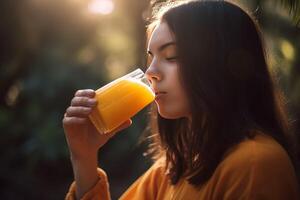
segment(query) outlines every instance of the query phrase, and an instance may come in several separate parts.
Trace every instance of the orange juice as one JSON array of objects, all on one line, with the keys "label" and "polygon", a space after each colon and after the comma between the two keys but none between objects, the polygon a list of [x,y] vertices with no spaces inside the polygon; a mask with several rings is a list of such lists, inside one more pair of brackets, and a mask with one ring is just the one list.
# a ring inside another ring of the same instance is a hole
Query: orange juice
[{"label": "orange juice", "polygon": [[153,101],[155,97],[154,93],[151,90],[148,85],[141,81],[143,72],[139,69],[131,73],[112,82],[97,90],[95,98],[97,99],[98,103],[96,107],[92,112],[89,117],[94,125],[100,133],[107,133],[111,131],[133,116],[147,105]]}]

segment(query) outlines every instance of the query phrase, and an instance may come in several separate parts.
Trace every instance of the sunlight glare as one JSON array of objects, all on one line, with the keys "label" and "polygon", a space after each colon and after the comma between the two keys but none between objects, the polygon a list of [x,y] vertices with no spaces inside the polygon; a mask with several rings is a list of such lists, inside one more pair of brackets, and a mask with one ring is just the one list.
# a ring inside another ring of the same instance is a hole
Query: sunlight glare
[{"label": "sunlight glare", "polygon": [[111,13],[114,9],[114,2],[113,4],[112,0],[93,0],[89,3],[88,8],[88,9],[91,13],[96,14],[101,14],[106,15]]}]

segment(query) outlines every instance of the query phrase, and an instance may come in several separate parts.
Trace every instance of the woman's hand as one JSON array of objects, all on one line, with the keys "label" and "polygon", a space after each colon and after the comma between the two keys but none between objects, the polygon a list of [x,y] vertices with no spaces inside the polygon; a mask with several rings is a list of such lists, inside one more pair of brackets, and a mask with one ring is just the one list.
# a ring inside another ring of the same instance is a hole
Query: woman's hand
[{"label": "woman's hand", "polygon": [[97,105],[97,101],[94,97],[96,93],[94,90],[88,89],[83,90],[78,90],[75,94],[74,98],[72,99],[71,104],[67,109],[64,116],[63,121],[63,125],[65,134],[71,155],[72,159],[78,159],[85,158],[91,155],[97,154],[99,148],[103,146],[113,135],[121,130],[126,128],[130,126],[132,122],[130,119],[125,122],[113,131],[111,133],[103,134],[99,133],[89,119],[88,116],[91,112],[93,108]]},{"label": "woman's hand", "polygon": [[74,98],[72,99],[71,104],[67,109],[64,115],[63,121],[63,125],[65,134],[69,148],[76,185],[76,195],[79,200],[87,191],[89,191],[98,180],[97,169],[98,164],[97,159],[97,155],[99,148],[103,146],[114,134],[123,129],[131,125],[132,121],[129,119],[113,131],[109,133],[105,134],[99,133],[89,119],[88,115],[90,114],[92,110],[97,104],[97,100],[94,98],[95,94],[94,90],[87,89],[85,90],[78,90],[75,94]]}]

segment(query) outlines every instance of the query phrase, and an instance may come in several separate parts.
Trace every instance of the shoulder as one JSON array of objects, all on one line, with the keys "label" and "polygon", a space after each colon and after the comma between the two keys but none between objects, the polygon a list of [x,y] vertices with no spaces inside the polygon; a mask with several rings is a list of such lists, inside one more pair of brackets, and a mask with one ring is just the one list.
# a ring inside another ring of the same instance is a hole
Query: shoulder
[{"label": "shoulder", "polygon": [[258,133],[253,139],[248,139],[242,142],[235,147],[230,150],[225,158],[221,164],[233,169],[240,168],[256,170],[264,170],[266,167],[269,171],[269,166],[276,167],[277,170],[283,169],[288,169],[293,168],[291,161],[287,153],[283,147],[274,139],[272,137],[262,133]]},{"label": "shoulder", "polygon": [[145,172],[144,176],[151,179],[155,179],[156,183],[158,181],[162,181],[159,179],[162,179],[165,175],[165,164],[164,159],[161,158],[161,159],[156,160],[149,169]]},{"label": "shoulder", "polygon": [[292,197],[286,199],[298,199],[294,197],[299,196],[298,189],[298,185],[294,167],[287,153],[283,147],[270,136],[263,134],[258,134],[252,139],[248,139],[242,142],[230,150],[226,155],[224,159],[217,168],[211,180],[212,183],[217,187],[218,191],[223,191],[223,194],[228,195],[234,199],[238,196],[242,196],[253,197],[253,199],[260,197],[265,197],[261,199],[279,199],[282,197]]}]

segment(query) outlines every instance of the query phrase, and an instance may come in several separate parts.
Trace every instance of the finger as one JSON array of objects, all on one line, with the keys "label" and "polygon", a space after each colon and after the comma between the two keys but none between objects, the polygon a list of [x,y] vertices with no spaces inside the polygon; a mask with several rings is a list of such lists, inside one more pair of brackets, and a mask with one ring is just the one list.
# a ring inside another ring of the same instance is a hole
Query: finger
[{"label": "finger", "polygon": [[69,117],[82,117],[82,118],[86,117],[91,113],[92,109],[93,108],[88,107],[76,106],[78,107],[70,106],[66,111],[66,116]]},{"label": "finger", "polygon": [[63,121],[63,125],[74,125],[78,124],[77,125],[86,123],[88,119],[87,118],[73,117],[64,117]]},{"label": "finger", "polygon": [[82,90],[77,90],[74,96],[81,97],[91,97],[91,98],[95,96],[95,94],[96,94],[94,90],[90,89],[84,89]]},{"label": "finger", "polygon": [[97,104],[97,100],[93,98],[85,97],[74,97],[71,102],[71,106],[78,106],[89,107],[93,107]]}]

